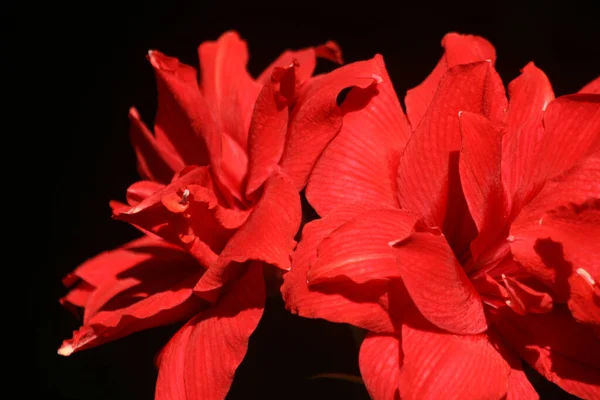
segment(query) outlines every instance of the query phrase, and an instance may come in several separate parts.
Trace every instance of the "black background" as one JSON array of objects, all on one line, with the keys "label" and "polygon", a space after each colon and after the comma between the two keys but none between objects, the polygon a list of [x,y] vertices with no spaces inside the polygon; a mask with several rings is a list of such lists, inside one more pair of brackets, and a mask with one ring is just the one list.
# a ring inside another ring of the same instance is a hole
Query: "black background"
[{"label": "black background", "polygon": [[[3,63],[27,75],[27,85],[18,83],[18,95],[11,99],[25,115],[13,135],[22,136],[26,153],[11,174],[20,182],[16,193],[39,203],[25,213],[32,218],[25,241],[36,242],[32,256],[43,256],[41,262],[28,262],[27,275],[18,283],[27,287],[28,310],[26,325],[17,329],[34,333],[33,343],[28,343],[27,391],[32,390],[46,398],[69,399],[152,399],[156,374],[152,357],[177,328],[173,326],[136,334],[119,341],[63,358],[55,353],[59,345],[78,325],[78,321],[58,304],[58,298],[65,294],[60,278],[85,259],[137,236],[135,229],[110,219],[108,199],[123,199],[126,187],[137,179],[134,155],[129,143],[127,109],[134,104],[147,122],[152,121],[156,106],[154,76],[145,56],[149,49],[157,49],[197,66],[196,48],[203,40],[215,40],[224,30],[235,29],[248,41],[250,52],[249,70],[255,75],[284,49],[305,47],[334,39],[342,46],[346,63],[368,58],[377,53],[383,54],[399,97],[426,77],[441,55],[440,39],[449,30],[483,35],[495,45],[498,55],[497,68],[506,83],[516,77],[525,64],[532,60],[548,74],[557,95],[572,93],[597,76],[600,70],[598,49],[599,29],[592,6],[569,1],[558,6],[549,1],[537,3],[478,2],[473,4],[416,2],[388,4],[372,0],[331,4],[294,1],[266,5],[196,2],[191,4],[135,2],[131,3],[81,2],[77,6],[54,4],[41,7],[31,4],[3,12]],[[307,379],[313,374],[327,372],[358,374],[356,344],[350,330],[344,326],[300,319],[284,312],[280,301],[270,300],[264,320],[252,339],[250,348],[229,396],[234,399],[368,398],[362,385],[319,379]],[[543,398],[567,398],[550,384],[538,387]],[[34,180],[36,190],[33,198],[27,188]],[[15,80],[11,72],[5,80]]]}]

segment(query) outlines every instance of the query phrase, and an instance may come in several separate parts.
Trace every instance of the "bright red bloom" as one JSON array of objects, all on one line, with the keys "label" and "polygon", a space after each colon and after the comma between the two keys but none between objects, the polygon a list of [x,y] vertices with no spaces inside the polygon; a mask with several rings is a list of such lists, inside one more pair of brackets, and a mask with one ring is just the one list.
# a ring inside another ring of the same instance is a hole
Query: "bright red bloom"
[{"label": "bright red bloom", "polygon": [[600,95],[596,95],[597,79],[580,93],[555,99],[545,74],[530,63],[509,86],[510,102],[494,68],[495,50],[486,40],[477,37],[449,34],[442,40],[446,52],[430,76],[422,84],[408,92],[406,119],[380,58],[382,80],[375,95],[365,99],[366,90],[352,89],[345,105],[353,109],[344,116],[343,128],[323,153],[312,172],[306,191],[307,198],[322,218],[305,226],[291,271],[284,276],[283,295],[290,310],[304,316],[352,324],[370,331],[361,348],[359,365],[368,390],[374,399],[500,398],[519,399],[538,397],[521,368],[521,359],[567,391],[583,398],[600,398],[600,342],[597,334],[600,323],[600,247],[597,243],[600,233]]},{"label": "bright red bloom", "polygon": [[244,356],[249,338],[261,318],[266,294],[265,279],[270,282],[279,270],[289,271],[295,236],[301,221],[300,191],[324,146],[340,131],[342,117],[335,99],[346,86],[368,87],[377,81],[372,61],[359,62],[311,79],[317,56],[341,62],[339,49],[332,43],[299,51],[286,51],[255,80],[246,72],[247,46],[236,33],[228,32],[215,42],[206,42],[199,47],[201,78],[198,85],[195,69],[156,51],[149,52],[148,58],[156,73],[158,92],[158,107],[153,134],[141,121],[135,109],[129,111],[132,122],[131,136],[143,180],[132,185],[127,192],[127,204],[112,203],[115,218],[134,224],[149,236],[101,255],[82,265],[65,281],[69,286],[78,281],[62,303],[84,308],[84,325],[58,352],[65,355],[153,326],[190,319],[163,350],[157,361],[160,369],[156,392],[156,399],[217,399],[225,397],[237,367]]}]

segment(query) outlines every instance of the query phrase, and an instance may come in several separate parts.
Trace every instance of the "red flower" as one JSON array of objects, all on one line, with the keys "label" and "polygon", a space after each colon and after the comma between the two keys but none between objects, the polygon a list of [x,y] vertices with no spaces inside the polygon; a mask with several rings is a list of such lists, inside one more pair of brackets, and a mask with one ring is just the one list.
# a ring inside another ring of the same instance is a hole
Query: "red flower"
[{"label": "red flower", "polygon": [[373,399],[485,398],[489,399],[538,397],[522,370],[521,359],[567,391],[584,398],[600,398],[600,302],[598,281],[600,274],[600,106],[596,80],[580,93],[555,99],[546,75],[530,63],[509,86],[509,103],[494,67],[495,51],[488,42],[478,37],[449,34],[442,40],[446,52],[430,76],[406,96],[407,120],[380,59],[382,81],[375,96],[365,99],[366,90],[354,89],[348,94],[343,128],[319,158],[306,187],[307,199],[323,218],[306,225],[290,272],[284,276],[282,292],[289,309],[301,315],[352,324],[370,331],[360,350],[361,373]]},{"label": "red flower", "polygon": [[157,360],[160,368],[156,392],[157,399],[188,398],[216,399],[225,397],[236,369],[245,354],[249,337],[262,316],[266,292],[265,281],[276,275],[276,269],[288,271],[302,212],[298,195],[324,146],[341,130],[341,113],[335,102],[339,92],[349,86],[367,87],[376,83],[372,61],[356,63],[311,79],[317,56],[341,62],[339,49],[332,43],[295,52],[286,51],[255,80],[246,72],[247,46],[236,33],[228,32],[215,42],[200,45],[201,83],[197,83],[195,69],[155,51],[150,51],[148,57],[156,73],[158,92],[158,106],[153,135],[141,121],[135,109],[129,111],[132,122],[131,136],[138,159],[139,172],[145,180],[133,184],[127,191],[127,204],[112,203],[115,218],[134,224],[149,236],[102,255],[80,266],[66,281],[69,286],[78,281],[62,303],[84,308],[84,326],[58,350],[63,356],[142,329],[191,318],[162,351]]}]

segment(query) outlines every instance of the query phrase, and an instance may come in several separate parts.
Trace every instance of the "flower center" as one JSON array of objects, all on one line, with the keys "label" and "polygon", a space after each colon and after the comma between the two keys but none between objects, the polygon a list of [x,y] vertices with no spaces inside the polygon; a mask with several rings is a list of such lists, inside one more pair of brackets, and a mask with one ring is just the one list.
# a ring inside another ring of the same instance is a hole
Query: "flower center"
[{"label": "flower center", "polygon": [[510,244],[508,240],[504,239],[498,242],[480,255],[476,260],[471,259],[467,262],[466,269],[471,280],[475,280],[486,274],[500,275],[501,273],[505,273],[508,271],[499,271],[504,266],[502,262],[509,258],[510,252]]}]

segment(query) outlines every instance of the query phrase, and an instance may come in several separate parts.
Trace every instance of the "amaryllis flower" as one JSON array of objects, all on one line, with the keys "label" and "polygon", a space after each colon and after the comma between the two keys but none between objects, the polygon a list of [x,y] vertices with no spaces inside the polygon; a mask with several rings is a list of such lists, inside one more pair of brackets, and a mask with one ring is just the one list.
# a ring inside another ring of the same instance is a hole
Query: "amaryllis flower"
[{"label": "amaryllis flower", "polygon": [[567,391],[583,398],[600,398],[599,286],[600,272],[600,95],[594,94],[598,79],[580,93],[555,99],[546,75],[530,62],[509,86],[509,102],[501,81],[494,68],[495,51],[487,41],[478,37],[449,34],[442,40],[446,52],[428,79],[406,94],[406,118],[380,59],[382,80],[374,96],[363,89],[353,89],[347,96],[343,128],[319,158],[306,188],[307,199],[323,218],[306,224],[290,272],[285,275],[282,293],[289,309],[303,316],[348,323],[370,331],[360,349],[360,369],[368,390],[374,399],[442,399],[526,399],[538,397],[522,370],[522,360]]},{"label": "amaryllis flower", "polygon": [[316,160],[325,146],[339,131],[342,123],[341,112],[336,103],[337,96],[346,87],[368,87],[377,83],[373,60],[351,64],[324,75],[311,77],[318,56],[341,62],[339,48],[333,43],[298,51],[286,51],[255,80],[246,72],[247,46],[236,33],[228,32],[215,42],[206,42],[199,47],[201,73],[199,85],[195,69],[156,51],[149,52],[148,58],[156,73],[158,92],[158,107],[153,134],[141,121],[135,108],[129,113],[132,123],[131,136],[143,180],[132,185],[127,192],[127,204],[112,203],[115,218],[131,223],[146,233],[146,237],[87,261],[65,280],[68,285],[76,284],[62,303],[85,308],[83,327],[60,347],[59,353],[65,355],[150,327],[189,319],[163,350],[157,360],[160,368],[156,392],[157,399],[219,399],[226,395],[236,370],[246,351],[249,337],[256,327],[263,312],[267,282],[274,282],[278,271],[289,271],[291,254],[296,244],[294,238],[301,221],[301,206],[298,191],[303,188]]}]

